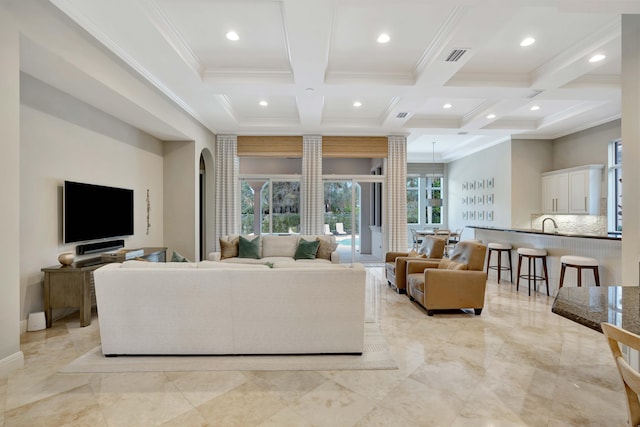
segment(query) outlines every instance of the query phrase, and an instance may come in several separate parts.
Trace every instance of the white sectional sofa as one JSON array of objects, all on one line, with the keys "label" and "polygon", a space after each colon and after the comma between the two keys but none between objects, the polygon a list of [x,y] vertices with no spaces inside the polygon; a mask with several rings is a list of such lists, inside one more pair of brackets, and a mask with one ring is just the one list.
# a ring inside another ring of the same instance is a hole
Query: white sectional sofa
[{"label": "white sectional sofa", "polygon": [[[336,249],[337,245],[336,238],[332,235],[268,235],[260,236],[260,258],[241,258],[237,256],[225,257],[225,247],[232,241],[239,239],[239,235],[228,235],[220,238],[220,242],[223,249],[219,252],[210,252],[207,258],[212,261],[221,261],[227,263],[254,264],[269,264],[279,265],[285,263],[327,263],[340,264],[340,259],[339,254]],[[314,260],[304,259],[295,260],[294,256],[300,239],[307,241],[321,240],[321,245],[317,256]],[[257,236],[243,236],[249,239],[253,239]]]},{"label": "white sectional sofa", "polygon": [[94,276],[102,349],[104,355],[269,354],[362,353],[364,336],[364,313],[366,272],[362,264],[338,265],[329,263],[296,265],[272,268],[264,265],[243,265],[206,261],[199,263],[154,263],[138,261],[108,264],[96,270]]}]

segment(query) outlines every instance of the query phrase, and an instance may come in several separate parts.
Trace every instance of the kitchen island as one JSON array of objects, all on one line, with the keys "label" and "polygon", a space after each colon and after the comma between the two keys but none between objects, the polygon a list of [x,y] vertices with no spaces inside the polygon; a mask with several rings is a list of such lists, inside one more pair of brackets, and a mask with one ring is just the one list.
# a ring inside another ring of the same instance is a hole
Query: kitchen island
[{"label": "kitchen island", "polygon": [[[474,239],[482,240],[485,244],[491,242],[510,244],[513,246],[513,270],[514,281],[516,280],[517,260],[516,250],[521,247],[546,249],[547,253],[547,261],[549,277],[549,291],[552,296],[557,294],[561,266],[560,257],[564,255],[576,255],[589,257],[597,259],[600,264],[599,270],[601,284],[605,285],[622,284],[622,266],[621,262],[622,248],[620,234],[585,234],[556,232],[551,226],[551,232],[545,232],[535,229],[519,229],[479,226],[467,226],[474,231]],[[576,286],[576,269],[567,269],[563,286]],[[594,282],[592,273],[586,270],[583,274],[583,286],[593,286]],[[539,292],[546,293],[545,286],[539,286]],[[527,267],[524,261],[523,269]],[[492,270],[490,274],[496,274]]]},{"label": "kitchen island", "polygon": [[602,286],[601,287],[579,288],[573,288],[563,287],[556,296],[552,308],[552,312],[581,324],[602,333],[601,322],[608,322],[636,334],[640,334],[640,286]]}]

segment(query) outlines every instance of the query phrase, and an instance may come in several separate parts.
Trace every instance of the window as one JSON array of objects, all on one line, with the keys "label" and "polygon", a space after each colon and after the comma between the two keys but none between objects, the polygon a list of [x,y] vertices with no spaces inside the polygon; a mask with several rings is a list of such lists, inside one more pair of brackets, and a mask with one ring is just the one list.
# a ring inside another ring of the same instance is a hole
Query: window
[{"label": "window", "polygon": [[431,198],[442,198],[443,192],[443,176],[431,175],[426,177],[410,176],[407,179],[407,223],[413,225],[421,224],[424,225],[441,225],[443,216],[443,206],[428,206],[427,200]]},{"label": "window", "polygon": [[255,203],[254,198],[254,190],[244,179],[241,183],[241,234],[250,234],[254,233],[254,207]]},{"label": "window", "polygon": [[241,203],[240,207],[241,219],[241,233],[246,234],[287,234],[299,232],[300,220],[300,182],[296,179],[260,177],[240,178]]},{"label": "window", "polygon": [[419,224],[419,215],[420,211],[419,206],[419,197],[420,193],[419,189],[420,179],[419,177],[407,177],[407,224]]},{"label": "window", "polygon": [[[442,177],[438,176],[431,176],[426,178],[426,199],[436,198],[441,199],[442,197]],[[426,216],[427,219],[426,224],[442,224],[442,206],[426,206],[425,202]]]},{"label": "window", "polygon": [[622,140],[615,140],[610,143],[609,156],[609,169],[608,173],[609,187],[608,197],[609,213],[609,232],[618,232],[622,231],[622,144]]}]

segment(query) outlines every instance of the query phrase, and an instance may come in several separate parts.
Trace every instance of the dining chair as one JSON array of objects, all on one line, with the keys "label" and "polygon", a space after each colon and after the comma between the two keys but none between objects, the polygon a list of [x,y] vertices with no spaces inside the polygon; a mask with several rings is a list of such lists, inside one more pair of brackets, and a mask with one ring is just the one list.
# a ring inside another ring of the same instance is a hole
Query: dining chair
[{"label": "dining chair", "polygon": [[625,359],[620,348],[620,343],[636,351],[640,351],[640,336],[604,321],[601,326],[603,332],[608,341],[613,356],[625,389],[625,393],[627,398],[627,409],[628,415],[627,426],[636,426],[640,425],[640,404],[639,400],[640,386],[640,374],[637,369],[633,368]]},{"label": "dining chair", "polygon": [[413,250],[418,251],[419,247],[423,240],[422,237],[419,237],[417,231],[414,229],[410,229],[412,236],[412,241],[413,245],[412,246]]}]

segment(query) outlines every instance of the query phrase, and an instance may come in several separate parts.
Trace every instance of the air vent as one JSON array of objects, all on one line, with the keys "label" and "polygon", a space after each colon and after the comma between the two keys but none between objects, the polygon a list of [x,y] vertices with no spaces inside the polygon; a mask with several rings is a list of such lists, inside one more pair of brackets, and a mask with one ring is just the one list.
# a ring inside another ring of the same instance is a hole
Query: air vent
[{"label": "air vent", "polygon": [[453,49],[449,54],[445,60],[447,62],[455,62],[459,61],[464,54],[469,50],[467,49]]},{"label": "air vent", "polygon": [[406,112],[402,112],[398,113],[396,117],[399,118],[404,118],[408,116],[408,113]]},{"label": "air vent", "polygon": [[529,94],[528,93],[527,98],[531,99],[537,96],[543,92],[542,90],[534,90]]}]

